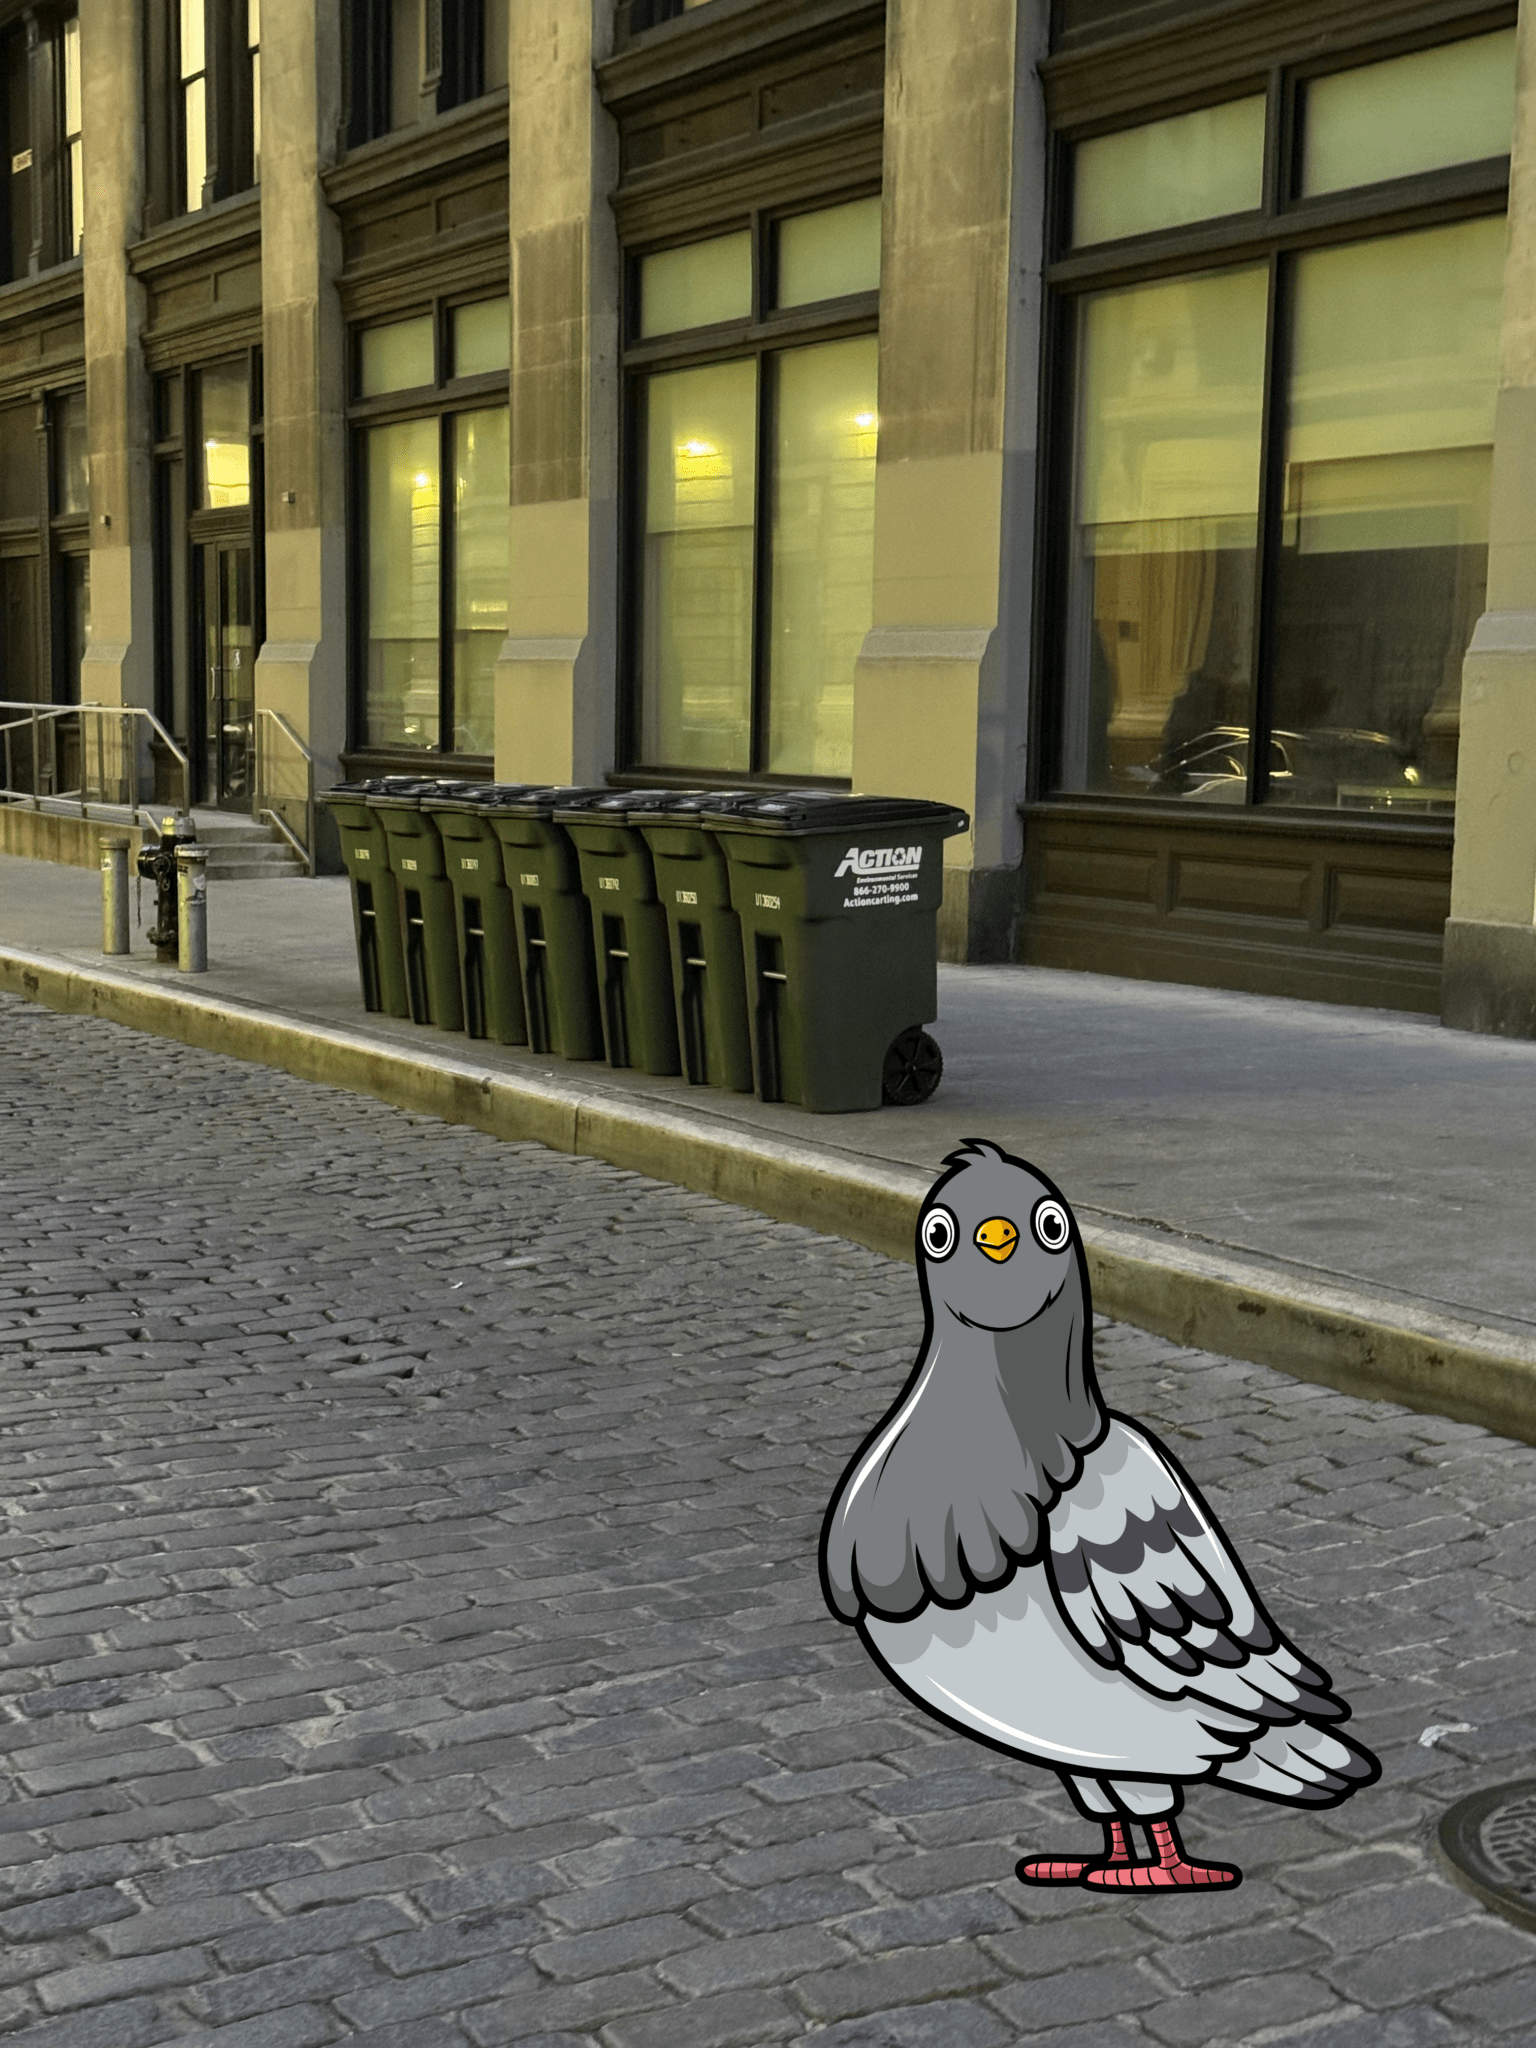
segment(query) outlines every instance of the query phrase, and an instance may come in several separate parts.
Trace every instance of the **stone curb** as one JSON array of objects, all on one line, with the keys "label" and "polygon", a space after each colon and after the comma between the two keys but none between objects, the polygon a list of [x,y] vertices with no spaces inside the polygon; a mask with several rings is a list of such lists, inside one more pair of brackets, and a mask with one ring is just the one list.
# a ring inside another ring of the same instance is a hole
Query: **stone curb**
[{"label": "stone curb", "polygon": [[[45,954],[0,948],[0,989],[62,1012],[84,1014],[274,1068],[504,1138],[589,1156],[912,1261],[916,1215],[932,1177],[925,1169],[884,1164],[836,1148],[733,1129],[717,1118],[657,1103],[582,1075],[508,1074],[434,1047],[431,1061],[365,1032],[299,1021],[276,1011],[151,985],[107,964],[87,971]],[[1368,1292],[1322,1284],[1278,1266],[1201,1249],[1179,1238],[1083,1223],[1083,1235],[1097,1311],[1188,1346],[1277,1368],[1301,1379],[1473,1423],[1536,1443],[1536,1339]]]}]

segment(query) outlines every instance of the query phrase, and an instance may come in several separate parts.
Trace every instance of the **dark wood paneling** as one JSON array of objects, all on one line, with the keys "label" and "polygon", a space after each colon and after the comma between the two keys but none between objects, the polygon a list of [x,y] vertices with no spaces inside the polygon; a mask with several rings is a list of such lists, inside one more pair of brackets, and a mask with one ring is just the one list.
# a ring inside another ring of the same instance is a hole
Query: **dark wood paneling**
[{"label": "dark wood paneling", "polygon": [[884,7],[846,0],[781,1],[713,16],[711,9],[696,9],[598,68],[600,91],[619,124],[622,176],[612,200],[622,235],[629,245],[688,234],[739,209],[791,205],[879,172],[885,74]]},{"label": "dark wood paneling", "polygon": [[1025,906],[1018,956],[1028,963],[1422,1012],[1438,1011],[1443,927],[1449,909],[1450,835],[1427,829],[1341,827],[1315,817],[1216,819],[1163,810],[1140,817],[1106,805],[1052,803],[1026,811]]},{"label": "dark wood paneling", "polygon": [[1514,22],[1515,6],[1490,5],[1488,0],[1312,0],[1244,0],[1242,5],[1211,8],[1182,20],[1147,14],[1125,22],[1129,31],[1081,48],[1064,49],[1040,65],[1049,116],[1054,127],[1074,133],[1133,114],[1142,118],[1249,87],[1259,90],[1274,66],[1345,63],[1353,53],[1386,54],[1389,46],[1431,42]]}]

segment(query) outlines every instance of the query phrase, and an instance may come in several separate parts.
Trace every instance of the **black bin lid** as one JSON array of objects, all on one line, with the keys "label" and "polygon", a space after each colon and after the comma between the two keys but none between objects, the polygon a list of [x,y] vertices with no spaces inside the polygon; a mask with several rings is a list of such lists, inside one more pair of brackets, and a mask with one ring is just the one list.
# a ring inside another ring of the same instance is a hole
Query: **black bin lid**
[{"label": "black bin lid", "polygon": [[925,799],[851,795],[836,790],[777,790],[751,794],[743,801],[709,808],[702,812],[705,822],[782,835],[916,828],[949,837],[968,829],[970,817],[956,806]]},{"label": "black bin lid", "polygon": [[650,798],[662,799],[674,793],[669,791],[619,790],[604,786],[601,790],[555,792],[562,799],[554,808],[553,815],[557,822],[584,822],[590,819],[626,824],[628,810],[645,806]]},{"label": "black bin lid", "polygon": [[596,787],[570,785],[546,787],[531,786],[520,795],[498,797],[482,802],[486,812],[501,811],[514,815],[550,819],[560,809],[584,799],[613,795],[607,786]]},{"label": "black bin lid", "polygon": [[429,796],[423,795],[422,809],[476,810],[497,804],[502,797],[521,798],[539,785],[503,784],[465,781],[443,785]]},{"label": "black bin lid", "polygon": [[727,789],[708,790],[685,789],[661,791],[629,791],[631,823],[639,824],[662,817],[696,823],[701,822],[704,813],[712,809],[728,808],[739,802],[749,801],[762,792]]},{"label": "black bin lid", "polygon": [[334,797],[349,800],[379,795],[412,795],[427,789],[436,789],[435,779],[401,774],[378,777],[370,777],[344,781],[319,794],[318,800],[324,802]]}]

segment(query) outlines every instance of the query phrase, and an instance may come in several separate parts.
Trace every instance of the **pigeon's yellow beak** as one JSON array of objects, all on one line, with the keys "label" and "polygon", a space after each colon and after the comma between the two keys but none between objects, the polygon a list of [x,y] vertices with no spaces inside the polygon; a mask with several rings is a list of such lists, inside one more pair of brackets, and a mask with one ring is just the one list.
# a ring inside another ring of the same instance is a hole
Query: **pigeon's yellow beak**
[{"label": "pigeon's yellow beak", "polygon": [[1019,1240],[1019,1233],[1015,1223],[1004,1217],[995,1217],[982,1223],[975,1233],[975,1243],[985,1256],[1000,1264],[1011,1258]]}]

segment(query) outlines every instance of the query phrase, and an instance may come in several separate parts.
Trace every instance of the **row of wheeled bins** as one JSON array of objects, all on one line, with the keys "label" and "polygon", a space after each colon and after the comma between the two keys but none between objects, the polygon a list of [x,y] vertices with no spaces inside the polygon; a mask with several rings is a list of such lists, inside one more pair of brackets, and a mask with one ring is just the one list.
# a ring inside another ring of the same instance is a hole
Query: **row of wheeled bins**
[{"label": "row of wheeled bins", "polygon": [[830,1113],[925,1101],[939,1084],[943,1057],[924,1027],[937,1013],[936,928],[944,838],[968,829],[967,814],[943,803],[822,791],[638,790],[469,783],[391,776],[339,784],[321,797],[337,826],[350,883],[365,1008],[570,1060],[598,1060]]}]

